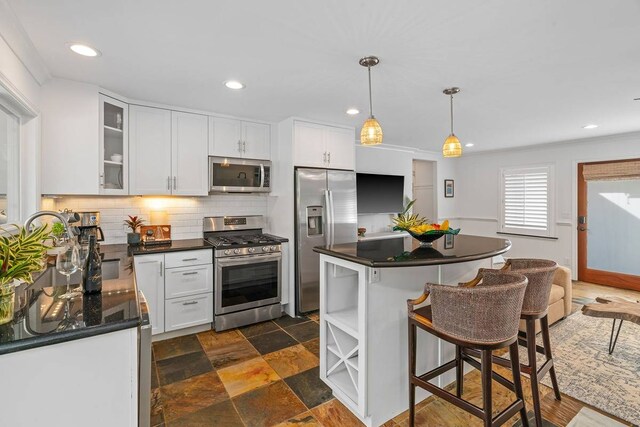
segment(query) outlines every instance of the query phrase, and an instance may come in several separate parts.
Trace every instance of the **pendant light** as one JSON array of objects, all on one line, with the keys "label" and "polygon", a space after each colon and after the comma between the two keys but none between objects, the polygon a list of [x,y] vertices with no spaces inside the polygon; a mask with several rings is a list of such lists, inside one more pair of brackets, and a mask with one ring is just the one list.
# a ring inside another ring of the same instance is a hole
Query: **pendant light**
[{"label": "pendant light", "polygon": [[450,109],[451,131],[450,135],[446,139],[444,143],[442,148],[442,152],[444,157],[460,157],[462,154],[462,147],[460,142],[458,138],[454,135],[453,116],[453,95],[460,92],[460,88],[456,87],[452,87],[444,90],[443,93],[450,96]]},{"label": "pendant light", "polygon": [[371,67],[376,65],[379,63],[379,59],[374,56],[367,56],[359,60],[360,65],[367,67],[368,71],[369,90],[370,112],[369,118],[365,121],[361,130],[360,137],[361,145],[378,145],[382,143],[383,137],[382,129],[379,123],[375,118],[372,111],[371,73]]}]

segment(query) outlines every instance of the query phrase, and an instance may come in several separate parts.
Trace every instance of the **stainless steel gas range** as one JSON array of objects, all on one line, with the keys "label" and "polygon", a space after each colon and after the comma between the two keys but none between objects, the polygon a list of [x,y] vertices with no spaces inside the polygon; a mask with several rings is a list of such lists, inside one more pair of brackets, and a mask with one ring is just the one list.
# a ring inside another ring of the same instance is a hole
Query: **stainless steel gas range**
[{"label": "stainless steel gas range", "polygon": [[236,217],[204,217],[203,237],[214,246],[214,329],[219,331],[277,318],[282,314],[281,300],[282,286],[282,263],[281,244],[278,238],[261,232],[265,222],[262,216],[252,216]]}]

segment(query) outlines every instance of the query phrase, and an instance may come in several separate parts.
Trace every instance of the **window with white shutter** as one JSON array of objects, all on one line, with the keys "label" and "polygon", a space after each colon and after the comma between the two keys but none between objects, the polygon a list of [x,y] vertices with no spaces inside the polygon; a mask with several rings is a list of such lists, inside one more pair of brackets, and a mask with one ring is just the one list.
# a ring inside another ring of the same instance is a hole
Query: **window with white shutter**
[{"label": "window with white shutter", "polygon": [[501,173],[501,216],[500,231],[506,233],[551,237],[552,233],[551,201],[553,170],[551,166],[541,166],[539,167],[513,168],[502,168]]}]

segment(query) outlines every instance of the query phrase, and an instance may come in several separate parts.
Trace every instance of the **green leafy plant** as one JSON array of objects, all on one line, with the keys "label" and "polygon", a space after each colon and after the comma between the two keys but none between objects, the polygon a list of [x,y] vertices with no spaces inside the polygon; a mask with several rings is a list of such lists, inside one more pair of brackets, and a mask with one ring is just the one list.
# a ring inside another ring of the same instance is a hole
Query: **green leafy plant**
[{"label": "green leafy plant", "polygon": [[127,220],[124,220],[124,224],[128,226],[132,231],[134,233],[136,233],[136,230],[142,225],[144,225],[144,220],[140,218],[137,216],[131,216],[129,215]]},{"label": "green leafy plant", "polygon": [[32,274],[43,269],[43,259],[46,252],[49,247],[43,242],[51,235],[47,225],[43,225],[35,228],[30,234],[26,229],[15,224],[4,227],[0,227],[0,296],[5,292],[9,292],[7,285],[15,279],[23,282],[32,283]]},{"label": "green leafy plant", "polygon": [[425,218],[421,217],[417,214],[409,214],[409,212],[416,201],[416,199],[409,201],[405,207],[403,212],[398,214],[397,217],[392,218],[394,225],[393,230],[403,230],[407,229],[427,223],[429,221]]}]

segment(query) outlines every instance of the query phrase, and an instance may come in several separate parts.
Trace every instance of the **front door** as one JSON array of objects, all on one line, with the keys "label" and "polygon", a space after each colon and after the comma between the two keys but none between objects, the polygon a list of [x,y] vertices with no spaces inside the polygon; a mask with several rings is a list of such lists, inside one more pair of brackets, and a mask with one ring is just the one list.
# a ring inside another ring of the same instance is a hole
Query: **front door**
[{"label": "front door", "polygon": [[584,163],[578,164],[578,280],[630,289],[640,290],[640,159],[620,161]]}]

